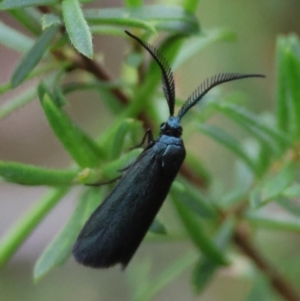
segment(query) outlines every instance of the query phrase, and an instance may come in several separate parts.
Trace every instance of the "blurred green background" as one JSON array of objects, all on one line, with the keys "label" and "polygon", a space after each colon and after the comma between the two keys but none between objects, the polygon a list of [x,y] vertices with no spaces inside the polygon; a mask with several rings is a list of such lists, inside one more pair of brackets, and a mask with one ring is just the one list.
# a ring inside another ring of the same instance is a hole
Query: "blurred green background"
[{"label": "blurred green background", "polygon": [[[294,32],[298,34],[299,22],[300,2],[296,0],[292,1],[267,0],[263,1],[202,0],[197,11],[197,15],[204,30],[222,27],[230,29],[236,33],[237,39],[232,43],[217,43],[208,48],[177,71],[175,75],[177,94],[185,99],[206,77],[222,72],[232,72],[259,73],[265,74],[268,78],[260,81],[252,80],[229,84],[222,88],[228,93],[238,89],[245,94],[247,106],[257,112],[274,110],[276,77],[275,70],[275,48],[278,35]],[[77,264],[71,258],[62,268],[54,270],[36,285],[32,283],[32,269],[35,261],[44,248],[54,235],[65,223],[74,208],[74,199],[71,194],[55,208],[0,273],[0,299],[5,301],[22,300],[131,300],[130,292],[144,276],[145,269],[150,271],[151,279],[176,258],[193,248],[189,243],[149,243],[144,241],[124,274],[118,267],[107,270],[94,270],[85,268]],[[56,139],[43,116],[38,102],[33,102],[1,121],[0,132],[0,159],[53,167],[69,166],[70,158]],[[190,287],[189,280],[190,274],[188,270],[159,293],[153,300],[219,300],[226,301],[245,300],[253,284],[249,276],[253,272],[253,268],[246,258],[241,257],[234,265],[218,274],[205,292],[199,296],[194,295]],[[25,187],[0,182],[0,235],[2,236],[14,223],[44,192],[45,188]],[[84,101],[79,93],[74,94],[67,111],[78,124],[89,133],[98,133],[100,128],[107,128],[112,122],[109,115],[95,93],[84,94]],[[209,169],[222,186],[230,186],[229,175],[234,156],[206,137],[198,136],[189,143],[190,150],[201,157],[203,161],[210,162]],[[299,237],[267,231],[261,231],[255,235],[255,240],[266,257],[280,267],[280,259],[297,257],[300,250]],[[120,64],[123,59],[124,40],[114,37],[97,37],[94,41],[95,47],[101,50],[106,65],[115,77],[120,71]],[[19,56],[0,45],[1,68],[0,73],[0,82],[8,81]],[[211,122],[217,124],[242,137],[244,133],[234,125],[220,116],[215,116]],[[123,1],[106,1],[97,1],[97,6],[106,7],[121,6]],[[13,21],[6,13],[0,12],[0,19],[12,25]],[[14,93],[21,93],[19,88],[0,99],[1,104]],[[166,202],[163,209],[164,212],[171,206]],[[146,3],[158,3],[153,0]],[[168,1],[172,5],[176,1]]]}]

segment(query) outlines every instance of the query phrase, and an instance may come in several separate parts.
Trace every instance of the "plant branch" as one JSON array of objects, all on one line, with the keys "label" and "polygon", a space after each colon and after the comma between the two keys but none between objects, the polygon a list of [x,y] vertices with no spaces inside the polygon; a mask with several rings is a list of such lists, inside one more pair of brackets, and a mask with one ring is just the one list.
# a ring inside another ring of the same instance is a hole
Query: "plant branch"
[{"label": "plant branch", "polygon": [[242,226],[236,228],[233,239],[237,246],[241,249],[243,253],[249,257],[262,272],[266,275],[270,282],[272,286],[285,300],[292,301],[299,301],[300,299],[298,292],[292,287],[284,277],[284,276],[279,273],[259,252],[250,241],[247,236]]},{"label": "plant branch", "polygon": [[[90,59],[79,53],[76,53],[73,57],[67,56],[64,52],[57,50],[52,51],[53,55],[58,59],[62,61],[70,61],[71,65],[68,70],[70,71],[76,69],[83,70],[91,74],[96,78],[101,81],[105,81],[109,82],[113,80],[111,76],[103,66],[93,60]],[[119,100],[120,103],[126,105],[130,103],[130,101],[126,94],[123,93],[123,91],[117,88],[112,88],[111,91],[115,97]],[[138,114],[138,119],[142,121],[145,129],[149,129],[149,128],[153,129],[153,124],[146,114],[142,112]]]}]

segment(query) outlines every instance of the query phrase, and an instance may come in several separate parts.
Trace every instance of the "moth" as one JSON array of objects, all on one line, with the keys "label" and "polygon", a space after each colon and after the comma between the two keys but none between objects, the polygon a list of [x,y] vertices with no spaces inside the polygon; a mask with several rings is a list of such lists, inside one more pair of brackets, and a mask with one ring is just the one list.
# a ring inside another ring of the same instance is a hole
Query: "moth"
[{"label": "moth", "polygon": [[143,141],[148,140],[147,146],[134,162],[126,169],[113,189],[103,202],[90,217],[81,231],[73,248],[73,254],[76,260],[81,264],[95,268],[106,268],[119,263],[125,268],[133,256],[147,232],[164,201],[177,174],[186,156],[186,152],[182,138],[182,131],[181,120],[189,110],[201,100],[206,93],[214,87],[223,83],[240,79],[265,76],[257,74],[222,73],[209,78],[198,87],[185,102],[176,116],[174,116],[175,98],[175,85],[172,70],[163,55],[154,47],[144,42],[126,30],[127,35],[137,41],[145,50],[149,52],[160,68],[162,75],[163,90],[168,106],[170,115],[167,121],[161,124],[159,137],[155,140],[150,129],[146,131]]}]

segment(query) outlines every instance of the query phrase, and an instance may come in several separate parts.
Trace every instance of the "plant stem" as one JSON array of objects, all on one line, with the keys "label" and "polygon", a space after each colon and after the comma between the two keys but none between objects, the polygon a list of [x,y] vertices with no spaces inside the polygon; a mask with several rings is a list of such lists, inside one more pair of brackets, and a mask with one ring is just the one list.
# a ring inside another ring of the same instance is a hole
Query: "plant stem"
[{"label": "plant stem", "polygon": [[269,281],[272,286],[285,300],[292,301],[299,301],[300,299],[298,292],[294,289],[286,279],[263,257],[250,241],[247,236],[247,235],[242,227],[237,227],[234,234],[233,239],[235,243],[242,251],[246,255],[254,262],[258,269],[262,271],[267,277]]}]

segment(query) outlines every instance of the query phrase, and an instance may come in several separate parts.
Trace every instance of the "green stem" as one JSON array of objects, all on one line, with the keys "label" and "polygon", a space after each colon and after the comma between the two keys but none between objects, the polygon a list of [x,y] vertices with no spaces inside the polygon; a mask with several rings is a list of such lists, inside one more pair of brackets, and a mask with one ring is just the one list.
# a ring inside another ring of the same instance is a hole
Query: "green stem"
[{"label": "green stem", "polygon": [[44,218],[69,190],[69,187],[64,187],[62,188],[54,188],[47,192],[29,212],[19,220],[6,236],[2,240],[0,243],[0,267],[4,266],[6,263],[14,254],[19,247],[37,226]]}]

